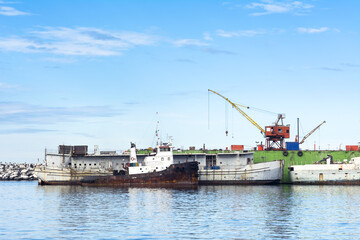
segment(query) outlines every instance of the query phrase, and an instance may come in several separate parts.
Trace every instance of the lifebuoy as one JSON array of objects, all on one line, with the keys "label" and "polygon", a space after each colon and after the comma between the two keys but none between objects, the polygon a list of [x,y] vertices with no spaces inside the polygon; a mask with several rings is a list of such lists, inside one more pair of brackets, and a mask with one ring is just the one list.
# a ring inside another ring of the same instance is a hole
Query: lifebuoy
[{"label": "lifebuoy", "polygon": [[297,155],[300,157],[303,156],[303,152],[302,151],[298,151]]},{"label": "lifebuoy", "polygon": [[130,160],[135,160],[135,158],[133,157],[131,157]]},{"label": "lifebuoy", "polygon": [[288,154],[288,151],[284,150],[283,152],[283,156],[288,156],[289,152]]}]

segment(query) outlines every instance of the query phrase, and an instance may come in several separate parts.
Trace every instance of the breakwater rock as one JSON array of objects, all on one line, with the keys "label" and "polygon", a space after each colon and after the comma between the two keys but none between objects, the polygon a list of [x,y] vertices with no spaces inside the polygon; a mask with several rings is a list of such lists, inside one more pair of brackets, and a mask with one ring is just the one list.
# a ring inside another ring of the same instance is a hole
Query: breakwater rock
[{"label": "breakwater rock", "polygon": [[25,164],[9,163],[0,163],[0,180],[37,180],[37,178],[34,172],[34,170],[36,166],[35,164],[29,164],[23,163]]}]

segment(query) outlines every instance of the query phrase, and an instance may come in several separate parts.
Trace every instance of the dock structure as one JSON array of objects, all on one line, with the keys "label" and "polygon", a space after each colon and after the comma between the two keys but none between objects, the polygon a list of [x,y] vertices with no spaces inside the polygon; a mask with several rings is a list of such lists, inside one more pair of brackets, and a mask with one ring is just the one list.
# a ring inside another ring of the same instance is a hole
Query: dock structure
[{"label": "dock structure", "polygon": [[298,165],[311,164],[324,158],[330,155],[333,157],[334,161],[341,162],[345,159],[349,160],[354,157],[360,157],[360,151],[338,151],[340,150],[334,151],[330,150],[316,151],[306,150],[302,151],[301,150],[297,151],[287,151],[285,155],[283,151],[254,151],[254,162],[256,163],[263,162],[272,161],[276,159],[283,159],[285,163],[284,164],[284,170],[282,179],[280,183],[290,183],[290,180],[288,168],[292,165]]}]

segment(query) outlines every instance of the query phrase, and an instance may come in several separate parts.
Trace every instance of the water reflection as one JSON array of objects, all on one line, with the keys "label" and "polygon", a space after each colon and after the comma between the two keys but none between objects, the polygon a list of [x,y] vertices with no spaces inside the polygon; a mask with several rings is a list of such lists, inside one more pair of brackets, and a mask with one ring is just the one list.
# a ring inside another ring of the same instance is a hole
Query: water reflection
[{"label": "water reflection", "polygon": [[0,183],[0,238],[15,238],[20,237],[43,239],[52,238],[81,239],[85,238],[102,239],[134,238],[139,239],[157,238],[186,239],[229,239],[284,239],[313,238],[324,239],[343,238],[356,239],[360,231],[359,223],[360,211],[360,186],[293,186],[289,185],[267,186],[201,186],[197,189],[125,188],[102,188],[71,186],[38,186],[34,183]]}]

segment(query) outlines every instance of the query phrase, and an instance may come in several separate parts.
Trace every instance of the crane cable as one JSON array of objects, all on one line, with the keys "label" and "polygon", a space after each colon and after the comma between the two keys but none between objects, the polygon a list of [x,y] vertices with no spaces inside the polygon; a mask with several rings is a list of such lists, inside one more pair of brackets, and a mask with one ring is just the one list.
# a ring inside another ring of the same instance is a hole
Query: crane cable
[{"label": "crane cable", "polygon": [[263,135],[265,132],[265,130],[249,116],[243,111],[239,108],[239,106],[248,108],[250,108],[239,104],[236,104],[234,103],[224,96],[212,90],[209,89],[207,90],[216,94],[224,99],[228,102],[239,112],[249,121],[260,130]]}]

